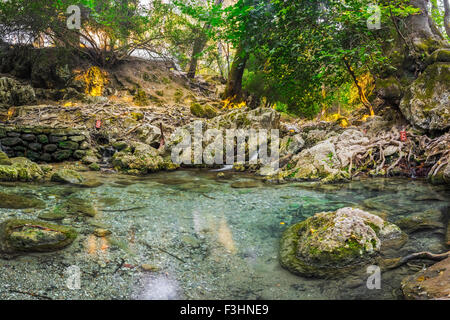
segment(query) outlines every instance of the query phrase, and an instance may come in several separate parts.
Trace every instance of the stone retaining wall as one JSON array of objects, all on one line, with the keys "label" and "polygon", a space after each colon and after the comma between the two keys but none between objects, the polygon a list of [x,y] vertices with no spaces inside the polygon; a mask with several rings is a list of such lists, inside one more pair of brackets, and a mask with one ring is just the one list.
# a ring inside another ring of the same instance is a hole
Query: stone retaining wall
[{"label": "stone retaining wall", "polygon": [[36,162],[58,162],[68,160],[77,160],[82,159],[86,154],[86,150],[90,149],[89,137],[89,133],[83,130],[72,129],[68,128],[59,129],[42,127],[12,127],[0,126],[0,148],[10,157],[25,157]]}]

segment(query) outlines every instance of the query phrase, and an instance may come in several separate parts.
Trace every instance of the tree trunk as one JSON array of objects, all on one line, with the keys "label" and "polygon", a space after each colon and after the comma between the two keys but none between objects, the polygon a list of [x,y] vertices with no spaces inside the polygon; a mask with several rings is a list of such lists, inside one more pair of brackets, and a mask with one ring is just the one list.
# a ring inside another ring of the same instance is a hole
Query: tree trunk
[{"label": "tree trunk", "polygon": [[414,47],[420,51],[425,51],[430,52],[441,46],[442,36],[434,31],[432,25],[430,21],[428,10],[428,0],[410,0],[410,5],[416,8],[420,9],[420,13],[411,15],[406,19],[407,30],[408,36],[412,43]]},{"label": "tree trunk", "polygon": [[447,34],[447,35],[450,39],[450,7],[449,0],[443,0],[444,2],[444,11],[445,9],[444,18],[444,24],[445,30]]},{"label": "tree trunk", "polygon": [[[195,39],[189,69],[187,76],[188,78],[193,79],[195,78],[196,73],[198,64],[199,56],[202,52],[208,40],[207,37],[206,32],[210,30],[211,29],[211,25],[207,24],[208,25],[205,25],[204,29],[200,31],[202,33],[199,37]],[[215,2],[215,6],[218,6],[222,4],[224,0],[216,0]]]},{"label": "tree trunk", "polygon": [[225,98],[230,98],[236,101],[242,99],[242,80],[246,64],[249,57],[247,52],[243,48],[242,44],[240,44],[236,52],[231,68],[228,79],[227,85],[224,94]]},{"label": "tree trunk", "polygon": [[431,13],[428,17],[430,26],[433,33],[439,36],[442,41],[444,38],[442,35],[442,34],[438,27],[433,18],[435,14],[436,15],[440,16],[440,10],[439,10],[437,2],[439,0],[431,0],[432,8]]},{"label": "tree trunk", "polygon": [[204,30],[201,30],[202,35],[195,39],[189,69],[187,76],[188,78],[193,79],[195,78],[196,73],[198,64],[199,56],[202,52],[207,42],[207,38],[205,34]]}]

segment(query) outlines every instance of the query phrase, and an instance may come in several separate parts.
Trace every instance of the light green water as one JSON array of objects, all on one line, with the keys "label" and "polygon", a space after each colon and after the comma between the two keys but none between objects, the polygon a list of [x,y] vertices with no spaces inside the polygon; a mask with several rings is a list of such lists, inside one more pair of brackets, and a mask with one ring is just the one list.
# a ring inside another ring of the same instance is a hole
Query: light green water
[{"label": "light green water", "polygon": [[[171,173],[162,173],[143,178],[115,175],[100,175],[96,177],[104,183],[101,187],[86,189],[60,185],[1,184],[0,192],[35,195],[46,202],[47,208],[42,210],[22,210],[0,209],[0,222],[10,218],[35,218],[43,212],[52,208],[72,193],[94,203],[100,213],[94,218],[68,218],[62,223],[75,227],[80,234],[76,242],[64,250],[56,253],[28,255],[11,260],[0,260],[0,299],[26,299],[34,297],[17,291],[32,293],[55,299],[378,299],[398,299],[401,279],[422,267],[419,263],[383,273],[381,290],[368,290],[366,284],[368,274],[357,273],[333,280],[307,279],[293,275],[281,268],[278,261],[278,245],[282,232],[290,225],[303,220],[316,213],[351,206],[384,213],[387,220],[394,222],[403,217],[432,208],[442,212],[440,220],[445,221],[450,205],[449,190],[419,181],[399,179],[374,179],[336,185],[318,186],[311,183],[296,183],[281,185],[268,185],[258,181],[259,187],[238,189],[230,187],[233,183],[253,179],[244,175],[232,175],[224,180],[216,179],[216,174],[202,171],[179,171]],[[413,233],[403,248],[390,255],[395,257],[422,250],[444,252],[444,227],[432,230]],[[66,286],[70,275],[65,272],[72,265],[81,269],[81,288],[73,291]],[[95,237],[91,232],[100,226],[113,231],[108,239]],[[139,267],[143,264],[151,265],[160,270],[155,272],[144,271]]]}]

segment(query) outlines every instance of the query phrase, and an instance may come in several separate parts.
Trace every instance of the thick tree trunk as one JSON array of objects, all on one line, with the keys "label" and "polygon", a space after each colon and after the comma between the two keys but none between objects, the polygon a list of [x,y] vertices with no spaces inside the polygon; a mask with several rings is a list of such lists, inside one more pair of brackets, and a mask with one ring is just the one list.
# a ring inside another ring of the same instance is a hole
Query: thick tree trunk
[{"label": "thick tree trunk", "polygon": [[416,8],[420,9],[420,13],[409,16],[406,21],[408,36],[415,48],[421,51],[432,51],[438,47],[439,47],[442,40],[442,35],[436,32],[433,27],[430,23],[430,19],[428,9],[428,0],[410,0],[410,5]]},{"label": "thick tree trunk", "polygon": [[249,57],[247,52],[243,48],[241,43],[238,48],[230,71],[228,80],[224,95],[226,98],[230,98],[234,100],[240,100],[242,97],[242,80],[247,61]]},{"label": "thick tree trunk", "polygon": [[450,7],[449,0],[443,0],[444,2],[444,11],[445,9],[444,18],[444,24],[445,30],[447,34],[447,35],[450,39]]}]

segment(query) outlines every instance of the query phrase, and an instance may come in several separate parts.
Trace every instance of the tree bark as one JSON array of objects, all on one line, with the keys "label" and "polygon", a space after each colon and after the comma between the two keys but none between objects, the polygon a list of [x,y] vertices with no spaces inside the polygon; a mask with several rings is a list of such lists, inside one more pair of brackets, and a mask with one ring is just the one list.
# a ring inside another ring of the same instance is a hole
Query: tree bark
[{"label": "tree bark", "polygon": [[[205,47],[208,40],[207,37],[206,32],[210,30],[211,29],[211,25],[207,24],[201,31],[201,32],[200,36],[195,39],[189,69],[187,76],[188,78],[193,79],[194,79],[196,74],[198,63],[200,53],[201,54]],[[222,4],[224,0],[216,0],[215,2],[215,6],[218,6]]]},{"label": "tree bark", "polygon": [[433,30],[434,29],[430,23],[428,8],[428,0],[410,0],[410,5],[416,8],[420,9],[420,13],[411,15],[406,19],[406,23],[408,31],[408,36],[416,49],[428,51],[434,51],[429,49],[430,45],[435,49],[434,47],[439,47],[443,36]]},{"label": "tree bark", "polygon": [[195,39],[189,69],[187,76],[188,78],[193,79],[195,78],[196,73],[198,64],[199,56],[202,52],[207,42],[207,38],[203,29],[202,32],[201,30],[202,35]]},{"label": "tree bark", "polygon": [[227,85],[224,94],[225,98],[230,98],[236,101],[242,99],[242,80],[247,61],[249,57],[247,52],[244,50],[242,42],[237,49],[231,68],[228,79]]},{"label": "tree bark", "polygon": [[444,12],[445,10],[444,17],[444,26],[448,37],[450,38],[450,7],[449,0],[443,0],[444,4]]}]

